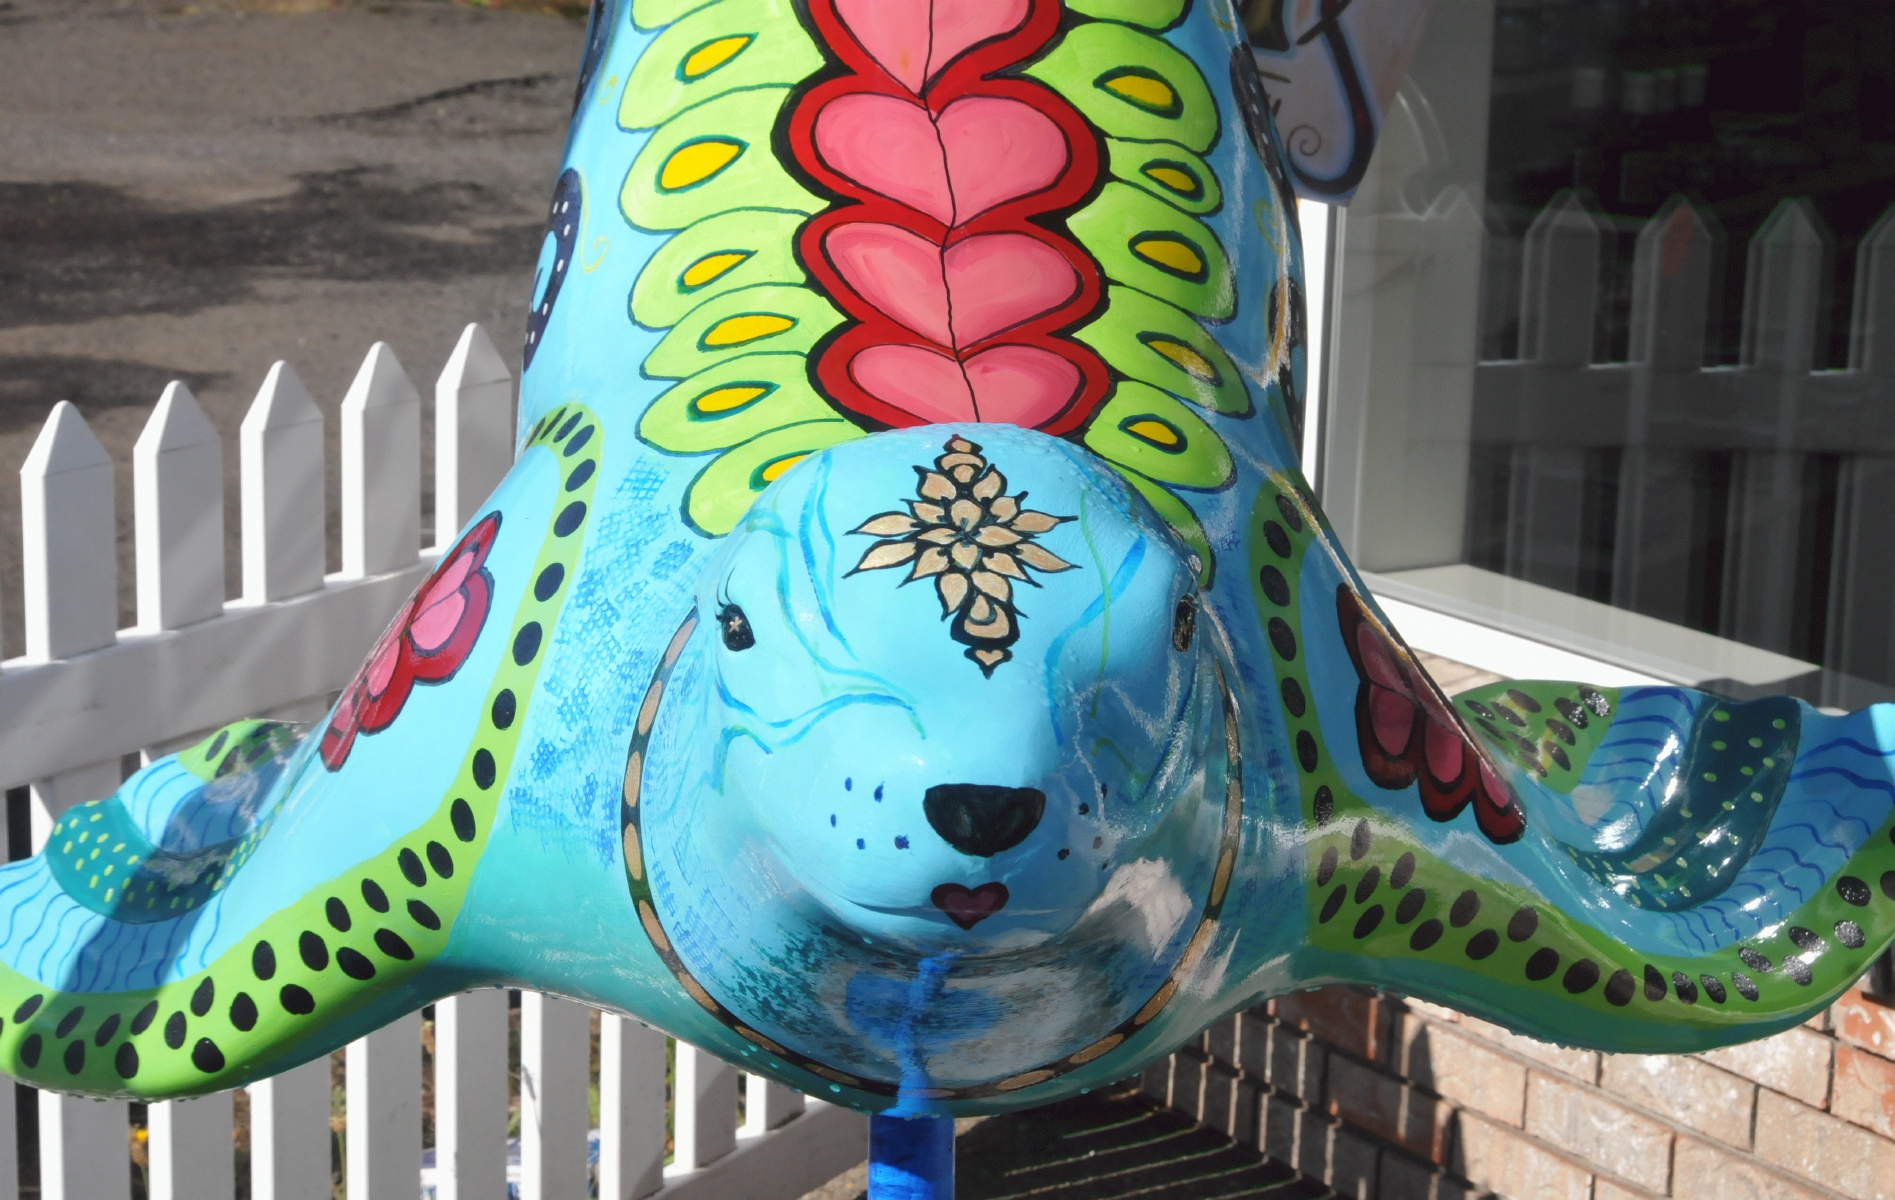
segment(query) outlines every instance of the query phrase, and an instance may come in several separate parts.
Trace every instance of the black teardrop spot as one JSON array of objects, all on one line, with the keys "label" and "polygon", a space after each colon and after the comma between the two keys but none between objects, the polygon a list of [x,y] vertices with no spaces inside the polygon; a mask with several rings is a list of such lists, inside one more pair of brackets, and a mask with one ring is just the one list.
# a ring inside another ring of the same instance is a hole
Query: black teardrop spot
[{"label": "black teardrop spot", "polygon": [[327,920],[333,928],[340,932],[348,932],[352,926],[352,921],[345,904],[340,898],[331,896],[326,902],[325,909]]},{"label": "black teardrop spot", "polygon": [[403,875],[413,886],[420,887],[427,883],[427,874],[418,857],[411,849],[403,848],[398,856],[398,865]]},{"label": "black teardrop spot", "polygon": [[576,491],[590,479],[596,469],[597,464],[596,460],[588,459],[577,466],[569,475],[565,484],[565,490],[569,492]]},{"label": "black teardrop spot", "polygon": [[40,1058],[43,1044],[42,1038],[40,1034],[35,1033],[28,1036],[21,1045],[19,1052],[20,1059],[29,1067],[36,1067]]},{"label": "black teardrop spot", "polygon": [[1287,533],[1281,525],[1274,521],[1266,521],[1262,528],[1265,539],[1273,552],[1280,558],[1288,559],[1292,553],[1292,545]]},{"label": "black teardrop spot", "polygon": [[566,420],[564,424],[553,437],[553,441],[563,441],[583,419],[583,412],[575,412]]},{"label": "black teardrop spot", "polygon": [[1820,949],[1822,942],[1819,936],[1809,929],[1798,926],[1791,926],[1788,931],[1788,935],[1793,943],[1802,951],[1811,951]]},{"label": "black teardrop spot", "polygon": [[1380,904],[1371,906],[1360,915],[1353,930],[1353,937],[1359,940],[1367,937],[1379,926],[1384,914],[1384,909]]},{"label": "black teardrop spot", "polygon": [[1860,907],[1866,906],[1872,897],[1867,884],[1855,876],[1845,875],[1838,878],[1835,886],[1840,897],[1853,906]]},{"label": "black teardrop spot", "polygon": [[336,960],[338,965],[346,975],[359,981],[365,981],[375,976],[375,967],[365,955],[348,947],[340,947],[336,952]]},{"label": "black teardrop spot", "polygon": [[1291,595],[1287,580],[1279,569],[1273,565],[1266,565],[1259,570],[1259,585],[1265,596],[1271,603],[1279,607],[1286,607],[1290,603]]},{"label": "black teardrop spot", "polygon": [[544,568],[536,578],[534,584],[535,599],[543,603],[551,599],[557,593],[563,582],[565,569],[562,564],[555,562]]},{"label": "black teardrop spot", "polygon": [[1326,827],[1334,817],[1334,799],[1333,792],[1326,784],[1319,787],[1313,799],[1313,814],[1318,828]]},{"label": "black teardrop spot", "polygon": [[451,878],[454,872],[454,863],[450,853],[442,844],[436,841],[429,841],[426,846],[427,859],[437,875],[443,879]]},{"label": "black teardrop spot", "polygon": [[1455,900],[1450,911],[1450,923],[1457,928],[1465,927],[1475,919],[1481,909],[1481,900],[1477,893],[1470,889],[1462,892]]},{"label": "black teardrop spot", "polygon": [[509,689],[503,689],[496,696],[490,708],[491,723],[498,730],[505,730],[511,727],[517,715],[517,702],[514,693]]},{"label": "black teardrop spot", "polygon": [[220,730],[215,737],[205,752],[204,759],[208,762],[215,759],[225,746],[228,738],[228,730]]},{"label": "black teardrop spot", "polygon": [[1844,919],[1835,925],[1834,932],[1837,939],[1846,947],[1852,949],[1860,949],[1865,943],[1865,936],[1861,928],[1856,922]]},{"label": "black teardrop spot", "polygon": [[580,430],[564,448],[565,457],[571,457],[578,453],[590,440],[596,431],[596,426],[590,425]]},{"label": "black teardrop spot", "polygon": [[1525,968],[1526,977],[1533,981],[1541,981],[1547,979],[1557,970],[1560,960],[1559,953],[1550,947],[1541,947],[1530,956]]},{"label": "black teardrop spot", "polygon": [[1604,989],[1603,993],[1608,1001],[1615,1006],[1622,1007],[1630,1002],[1637,989],[1637,982],[1628,970],[1620,969],[1611,976]]},{"label": "black teardrop spot", "polygon": [[302,987],[292,983],[283,987],[280,992],[280,1003],[285,1010],[293,1015],[307,1015],[314,1012],[315,1006],[313,995]]},{"label": "black teardrop spot", "polygon": [[[1895,869],[1883,873],[1879,879],[1879,885],[1884,895],[1891,899],[1895,899]],[[1892,834],[1895,834],[1895,830],[1891,830]]]},{"label": "black teardrop spot", "polygon": [[1477,932],[1466,944],[1466,953],[1471,959],[1481,960],[1491,955],[1499,945],[1499,935],[1494,929],[1487,929]]},{"label": "black teardrop spot", "polygon": [[209,1038],[200,1038],[193,1047],[191,1054],[193,1065],[206,1074],[215,1074],[225,1067],[225,1059],[220,1049]]},{"label": "black teardrop spot", "polygon": [[1366,818],[1358,821],[1351,834],[1350,849],[1351,860],[1361,860],[1372,847],[1372,831]]},{"label": "black teardrop spot", "polygon": [[164,1030],[164,1041],[173,1050],[181,1049],[187,1036],[187,1021],[183,1011],[174,1011],[167,1020]]},{"label": "black teardrop spot", "polygon": [[35,994],[23,1002],[16,1008],[13,1019],[16,1024],[25,1022],[38,1010],[44,999],[43,995]]},{"label": "black teardrop spot", "polygon": [[299,951],[304,964],[312,971],[321,971],[327,968],[329,961],[329,953],[325,942],[319,935],[311,931],[304,931],[299,937]]},{"label": "black teardrop spot", "polygon": [[1549,758],[1564,771],[1572,770],[1570,759],[1562,748],[1555,744],[1547,743],[1545,748]]},{"label": "black teardrop spot", "polygon": [[1307,730],[1298,730],[1295,741],[1299,764],[1305,772],[1315,772],[1319,761],[1318,748],[1313,734]]},{"label": "black teardrop spot", "polygon": [[1416,917],[1424,906],[1426,901],[1426,893],[1424,889],[1417,888],[1404,895],[1397,907],[1396,918],[1398,923],[1406,925]]},{"label": "black teardrop spot", "polygon": [[1430,918],[1416,927],[1410,939],[1411,950],[1424,951],[1436,944],[1443,934],[1444,928],[1439,920]]},{"label": "black teardrop spot", "polygon": [[1733,985],[1737,991],[1745,1000],[1754,1002],[1758,999],[1759,993],[1755,982],[1741,972],[1733,971],[1731,976]]},{"label": "black teardrop spot", "polygon": [[259,941],[253,949],[252,961],[253,973],[257,979],[266,981],[272,978],[276,971],[276,960],[273,948],[268,941]]},{"label": "black teardrop spot", "polygon": [[481,790],[490,790],[496,781],[496,764],[492,753],[483,747],[476,750],[472,758],[471,771],[474,782]]},{"label": "black teardrop spot", "polygon": [[563,538],[573,533],[583,521],[586,513],[586,505],[584,501],[574,501],[561,511],[554,524],[554,535]]},{"label": "black teardrop spot", "polygon": [[63,1057],[64,1065],[70,1075],[78,1075],[84,1067],[85,1055],[85,1045],[83,1040],[75,1040],[67,1044]]},{"label": "black teardrop spot", "polygon": [[1358,905],[1363,903],[1373,894],[1380,882],[1380,866],[1371,865],[1358,881],[1354,891],[1354,900]]},{"label": "black teardrop spot", "polygon": [[1714,1002],[1721,1005],[1726,1002],[1727,994],[1721,982],[1717,977],[1707,974],[1699,976],[1699,982],[1707,996]]},{"label": "black teardrop spot", "polygon": [[1644,967],[1644,987],[1645,997],[1648,1001],[1657,1002],[1664,1000],[1667,994],[1667,982],[1663,973],[1654,966],[1647,963]]},{"label": "black teardrop spot", "polygon": [[411,961],[414,957],[414,952],[410,945],[396,933],[387,929],[378,929],[374,936],[377,947],[387,956],[403,961]]},{"label": "black teardrop spot", "polygon": [[122,1022],[121,1015],[114,1013],[108,1016],[95,1033],[94,1038],[94,1044],[101,1047],[107,1044],[115,1035]]},{"label": "black teardrop spot", "polygon": [[1348,891],[1347,884],[1337,886],[1326,899],[1319,915],[1319,923],[1326,923],[1335,917],[1344,903]]},{"label": "black teardrop spot", "polygon": [[1293,661],[1297,653],[1297,644],[1295,636],[1288,623],[1280,617],[1271,617],[1267,625],[1267,631],[1270,642],[1277,655],[1286,662]]},{"label": "black teardrop spot", "polygon": [[1389,881],[1392,888],[1399,889],[1406,888],[1413,875],[1417,865],[1416,857],[1410,852],[1404,852],[1398,859],[1391,872]]},{"label": "black teardrop spot", "polygon": [[1509,689],[1506,693],[1507,698],[1519,707],[1530,713],[1538,713],[1542,711],[1541,705],[1531,696],[1517,689]]},{"label": "black teardrop spot", "polygon": [[1563,977],[1562,984],[1569,993],[1578,994],[1586,992],[1596,985],[1600,976],[1600,968],[1592,959],[1582,959],[1569,966]]},{"label": "black teardrop spot", "polygon": [[240,1031],[249,1032],[255,1025],[258,1018],[258,1011],[254,1000],[246,993],[239,992],[232,1002],[229,1013],[231,1024]]},{"label": "black teardrop spot", "polygon": [[115,1055],[114,1064],[116,1071],[122,1078],[129,1079],[135,1077],[139,1069],[139,1058],[136,1048],[130,1041],[121,1044]]},{"label": "black teardrop spot", "polygon": [[373,879],[364,879],[361,885],[361,892],[365,903],[376,912],[385,913],[389,911],[390,903],[385,891]]},{"label": "black teardrop spot", "polygon": [[512,648],[512,654],[517,665],[524,666],[532,661],[538,653],[542,636],[542,629],[538,622],[529,622],[520,628],[515,637]]},{"label": "black teardrop spot", "polygon": [[1681,1002],[1687,1004],[1695,1004],[1698,997],[1698,988],[1689,976],[1681,972],[1673,972],[1671,983],[1673,991]]},{"label": "black teardrop spot", "polygon": [[1334,874],[1338,864],[1339,856],[1336,847],[1332,845],[1325,849],[1319,861],[1318,870],[1316,881],[1318,887],[1327,886]]},{"label": "black teardrop spot", "polygon": [[159,1002],[151,999],[134,1017],[130,1026],[130,1034],[137,1035],[144,1033],[154,1021],[159,1011]]},{"label": "black teardrop spot", "polygon": [[410,917],[419,925],[431,931],[438,931],[441,927],[441,922],[437,914],[427,905],[419,900],[410,900],[407,907]]},{"label": "black teardrop spot", "polygon": [[1546,727],[1551,733],[1568,747],[1576,746],[1576,734],[1570,726],[1557,718],[1548,717],[1546,721]]},{"label": "black teardrop spot", "polygon": [[1813,978],[1809,965],[1800,958],[1786,958],[1783,965],[1785,973],[1800,986],[1809,986]]},{"label": "black teardrop spot", "polygon": [[464,843],[473,841],[477,831],[474,817],[471,808],[464,799],[455,799],[450,810],[451,823],[457,838]]},{"label": "black teardrop spot", "polygon": [[1752,948],[1747,946],[1739,948],[1739,956],[1746,966],[1761,973],[1769,973],[1774,969],[1771,960]]},{"label": "black teardrop spot", "polygon": [[55,1035],[62,1039],[68,1037],[84,1016],[86,1009],[82,1006],[78,1006],[66,1013],[57,1024],[55,1030]]},{"label": "black teardrop spot", "polygon": [[1280,686],[1280,691],[1286,711],[1294,718],[1302,718],[1307,710],[1306,696],[1300,684],[1294,677],[1285,677]]},{"label": "black teardrop spot", "polygon": [[1507,935],[1512,942],[1522,942],[1532,937],[1537,930],[1539,918],[1536,910],[1531,907],[1522,907],[1513,914],[1507,925]]},{"label": "black teardrop spot", "polygon": [[1288,496],[1282,493],[1278,493],[1275,498],[1276,507],[1284,520],[1292,530],[1300,532],[1304,526],[1302,516]]}]

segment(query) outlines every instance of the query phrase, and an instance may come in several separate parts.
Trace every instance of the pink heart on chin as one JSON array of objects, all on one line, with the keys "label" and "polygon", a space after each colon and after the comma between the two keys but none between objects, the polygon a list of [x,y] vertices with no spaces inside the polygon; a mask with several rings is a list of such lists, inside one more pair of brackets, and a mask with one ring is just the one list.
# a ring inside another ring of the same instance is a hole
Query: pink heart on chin
[{"label": "pink heart on chin", "polygon": [[976,95],[953,102],[940,114],[938,125],[921,106],[894,96],[854,92],[829,102],[816,117],[812,136],[825,164],[865,187],[949,225],[961,224],[1000,204],[1052,185],[1067,168],[1070,157],[1064,134],[1052,120],[1021,100]]},{"label": "pink heart on chin", "polygon": [[970,930],[978,923],[1003,909],[1010,897],[1008,887],[996,881],[970,889],[958,884],[942,884],[932,890],[931,902],[964,930]]},{"label": "pink heart on chin", "polygon": [[927,81],[973,45],[1017,29],[1028,13],[1031,0],[835,0],[836,14],[873,59],[913,93],[920,94]]},{"label": "pink heart on chin", "polygon": [[941,248],[907,229],[886,224],[860,222],[836,226],[823,237],[824,250],[838,272],[863,300],[894,320],[941,345],[952,346],[953,336],[949,323],[948,292],[943,278]]},{"label": "pink heart on chin", "polygon": [[952,305],[951,318],[955,347],[965,347],[1059,307],[1076,295],[1080,280],[1075,270],[1063,255],[1039,239],[1019,233],[994,233],[966,238],[947,249],[944,259],[947,293]]},{"label": "pink heart on chin", "polygon": [[1068,406],[1083,380],[1078,368],[1061,356],[1042,348],[1012,345],[995,347],[976,355],[963,364],[946,355],[917,345],[878,345],[860,351],[849,364],[850,376],[864,391],[926,423],[972,420],[1014,424],[1030,428],[1048,423]]}]

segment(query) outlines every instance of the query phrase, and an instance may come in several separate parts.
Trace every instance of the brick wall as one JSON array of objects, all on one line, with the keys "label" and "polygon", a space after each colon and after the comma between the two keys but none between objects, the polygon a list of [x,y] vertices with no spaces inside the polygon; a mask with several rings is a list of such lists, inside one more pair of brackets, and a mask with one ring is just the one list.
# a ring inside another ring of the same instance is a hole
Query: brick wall
[{"label": "brick wall", "polygon": [[[1351,1197],[1393,1200],[1466,1200],[1495,1194],[1520,1200],[1622,1200],[1663,1197],[1715,1200],[1802,1200],[1820,1197],[1895,1200],[1895,1010],[1855,990],[1808,1024],[1755,1043],[1689,1056],[1608,1055],[1551,1046],[1442,1007],[1369,989],[1334,987],[1287,996],[1222,1022],[1144,1076],[1145,1091]],[[1451,693],[1494,678],[1433,659],[1428,667]]]}]

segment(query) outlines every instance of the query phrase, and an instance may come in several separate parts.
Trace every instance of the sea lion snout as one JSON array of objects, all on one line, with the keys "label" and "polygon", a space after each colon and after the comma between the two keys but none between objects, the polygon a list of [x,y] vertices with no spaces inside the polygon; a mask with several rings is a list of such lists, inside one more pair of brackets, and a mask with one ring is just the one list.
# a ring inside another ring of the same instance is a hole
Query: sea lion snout
[{"label": "sea lion snout", "polygon": [[924,813],[930,826],[944,840],[963,853],[980,857],[990,857],[1021,844],[1039,825],[1047,804],[1044,793],[1034,788],[970,784],[948,784],[929,787],[924,795]]}]

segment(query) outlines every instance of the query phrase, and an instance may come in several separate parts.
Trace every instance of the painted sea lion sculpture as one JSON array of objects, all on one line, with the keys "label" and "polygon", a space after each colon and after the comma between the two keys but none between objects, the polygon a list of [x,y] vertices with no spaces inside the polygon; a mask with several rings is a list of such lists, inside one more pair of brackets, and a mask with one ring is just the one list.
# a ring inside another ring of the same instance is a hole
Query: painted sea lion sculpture
[{"label": "painted sea lion sculpture", "polygon": [[788,1085],[861,1109],[957,1115],[1034,1105],[1128,1076],[1224,1014],[1291,990],[1345,980],[1389,986],[1555,1041],[1626,1051],[1693,1051],[1786,1029],[1832,1001],[1895,936],[1895,711],[1826,716],[1790,698],[1735,703],[1685,688],[1512,682],[1445,699],[1364,592],[1299,474],[1300,252],[1292,198],[1254,62],[1225,0],[600,0],[529,326],[517,466],[394,623],[320,728],[242,722],[135,774],[114,797],[64,813],[39,857],[0,869],[0,1070],[54,1090],[154,1097],[213,1091],[286,1070],[435,998],[478,985],[530,986],[629,1013]]}]

